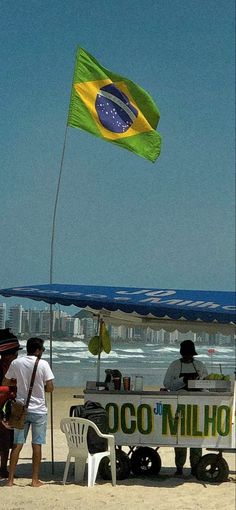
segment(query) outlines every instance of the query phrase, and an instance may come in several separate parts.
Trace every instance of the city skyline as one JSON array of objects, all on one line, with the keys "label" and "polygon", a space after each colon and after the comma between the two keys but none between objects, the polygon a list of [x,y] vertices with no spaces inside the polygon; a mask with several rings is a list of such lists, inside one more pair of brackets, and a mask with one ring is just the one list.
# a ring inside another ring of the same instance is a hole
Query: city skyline
[{"label": "city skyline", "polygon": [[[198,334],[189,331],[188,333],[181,333],[177,330],[170,332],[163,330],[156,330],[149,327],[141,327],[137,326],[131,327],[127,327],[123,325],[118,326],[108,325],[108,329],[112,340],[116,342],[140,342],[169,345],[170,344],[178,344],[182,341],[188,338],[197,343],[202,343],[207,345],[228,344],[233,343],[233,335],[216,334],[212,335],[203,332]],[[0,328],[10,327],[13,333],[24,338],[33,335],[40,335],[48,339],[50,332],[51,313],[47,305],[44,309],[30,308],[26,309],[21,305],[17,305],[7,308],[6,303],[0,304]],[[82,318],[70,315],[67,311],[61,309],[52,311],[52,335],[63,340],[67,338],[81,339],[87,341],[96,334],[97,328],[97,318],[84,316],[84,309],[77,314],[82,313]]]}]

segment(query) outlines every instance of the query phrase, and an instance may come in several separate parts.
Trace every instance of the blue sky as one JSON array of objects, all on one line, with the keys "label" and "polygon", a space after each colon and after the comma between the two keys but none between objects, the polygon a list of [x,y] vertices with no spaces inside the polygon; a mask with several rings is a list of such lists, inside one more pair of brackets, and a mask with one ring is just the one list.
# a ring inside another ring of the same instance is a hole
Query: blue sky
[{"label": "blue sky", "polygon": [[173,288],[233,290],[235,281],[234,230],[235,202],[234,169],[234,0],[78,0],[6,0],[1,2],[1,96],[1,243],[0,288],[49,282],[50,244],[53,209],[67,117],[76,49],[79,45],[85,48],[105,67],[131,79],[149,92],[157,104],[161,114],[158,130],[163,138],[161,157],[154,164],[78,129],[69,128],[67,140],[57,215],[53,281],[59,283],[95,284]]}]

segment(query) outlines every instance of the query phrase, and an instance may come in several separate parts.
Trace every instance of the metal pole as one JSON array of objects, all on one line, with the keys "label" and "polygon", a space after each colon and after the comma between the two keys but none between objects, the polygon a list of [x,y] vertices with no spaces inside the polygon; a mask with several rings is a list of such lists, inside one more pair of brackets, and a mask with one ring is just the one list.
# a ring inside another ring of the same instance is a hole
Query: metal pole
[{"label": "metal pole", "polygon": [[53,272],[54,252],[55,228],[56,224],[56,215],[58,203],[61,179],[63,167],[64,158],[66,142],[67,134],[68,130],[68,126],[66,126],[65,134],[64,139],[62,154],[60,168],[58,179],[56,194],[54,208],[52,226],[51,242],[50,259],[50,271],[49,276],[50,284],[52,284],[53,278]]},{"label": "metal pole", "polygon": [[[49,278],[50,284],[52,284],[53,278],[53,273],[54,251],[55,232],[56,220],[56,215],[59,195],[61,179],[63,167],[64,158],[68,126],[66,126],[62,154],[59,174],[58,179],[56,194],[53,214],[52,229],[51,239],[50,262],[50,267]],[[54,444],[53,421],[53,393],[50,393],[50,415],[51,437],[51,454],[52,470],[52,474],[54,474]],[[53,363],[52,345],[53,335],[53,313],[52,304],[50,304],[50,365],[52,369]]]},{"label": "metal pole", "polygon": [[101,320],[100,315],[98,315],[97,333],[97,334],[99,337],[99,349],[97,363],[97,381],[99,384],[100,380],[100,367],[101,349],[101,328],[102,318]]},{"label": "metal pole", "polygon": [[[50,416],[51,436],[51,456],[52,470],[52,474],[54,474],[54,442],[53,423],[53,393],[50,393]],[[50,365],[52,369],[52,342],[53,324],[53,313],[52,304],[50,304]]]}]

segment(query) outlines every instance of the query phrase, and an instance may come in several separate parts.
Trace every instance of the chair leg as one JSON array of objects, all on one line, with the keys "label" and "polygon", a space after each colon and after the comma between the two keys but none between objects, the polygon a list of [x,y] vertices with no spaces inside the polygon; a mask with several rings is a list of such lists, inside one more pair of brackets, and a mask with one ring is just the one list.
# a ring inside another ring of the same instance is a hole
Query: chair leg
[{"label": "chair leg", "polygon": [[97,475],[98,467],[101,459],[94,455],[95,456],[90,456],[88,459],[88,487],[90,487],[94,486]]},{"label": "chair leg", "polygon": [[65,468],[64,470],[63,481],[64,486],[65,484],[67,479],[69,468],[71,457],[69,454],[67,457]]},{"label": "chair leg", "polygon": [[110,457],[111,468],[112,484],[114,486],[116,486],[116,459],[115,454],[112,454],[111,452]]},{"label": "chair leg", "polygon": [[75,482],[78,482],[83,481],[84,475],[85,470],[86,460],[81,458],[82,457],[75,457]]}]

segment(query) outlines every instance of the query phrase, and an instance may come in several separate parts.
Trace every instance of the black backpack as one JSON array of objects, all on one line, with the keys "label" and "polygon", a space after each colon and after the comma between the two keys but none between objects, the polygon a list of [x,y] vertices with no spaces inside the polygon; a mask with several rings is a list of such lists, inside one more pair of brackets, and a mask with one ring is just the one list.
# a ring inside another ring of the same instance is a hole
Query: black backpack
[{"label": "black backpack", "polygon": [[[89,419],[97,425],[99,429],[103,433],[108,433],[107,414],[104,408],[97,402],[88,401],[83,405],[71,406],[70,411],[70,417],[79,417]],[[87,439],[88,445],[88,449],[90,453],[94,453],[102,451],[106,451],[108,447],[107,440],[102,438],[98,436],[94,429],[89,426]]]}]

